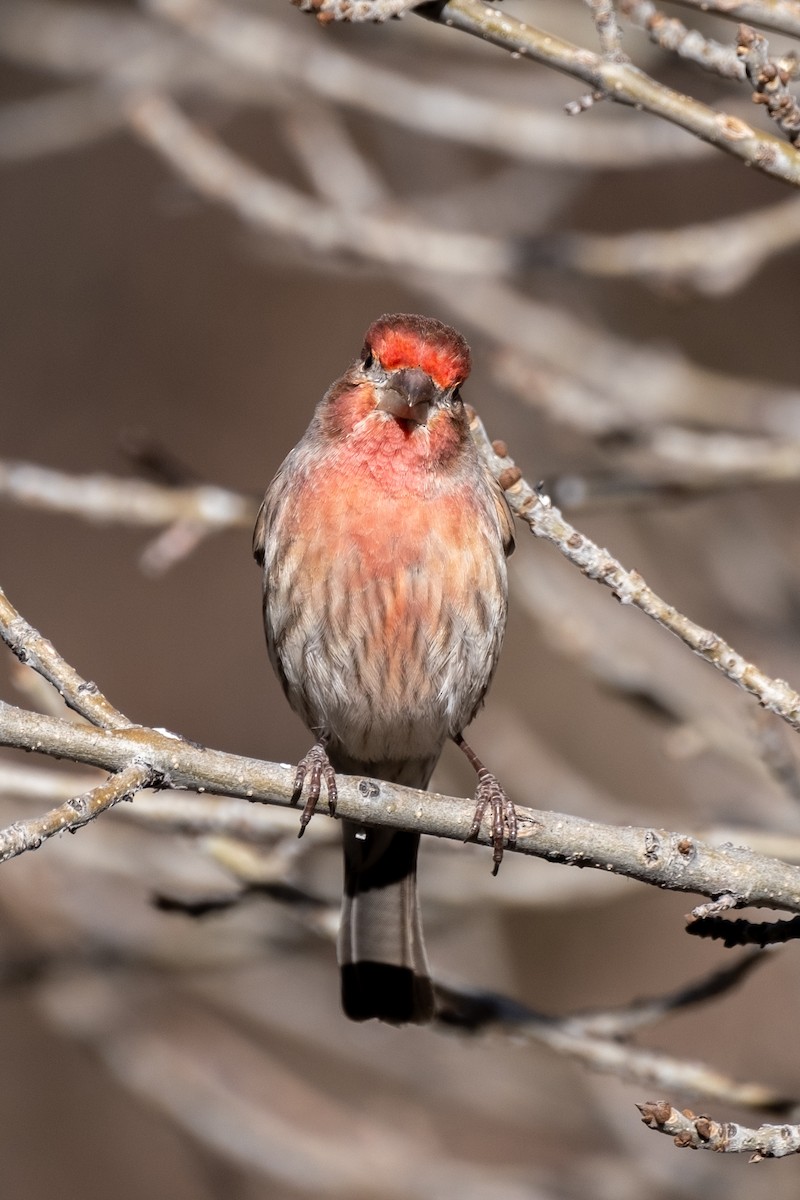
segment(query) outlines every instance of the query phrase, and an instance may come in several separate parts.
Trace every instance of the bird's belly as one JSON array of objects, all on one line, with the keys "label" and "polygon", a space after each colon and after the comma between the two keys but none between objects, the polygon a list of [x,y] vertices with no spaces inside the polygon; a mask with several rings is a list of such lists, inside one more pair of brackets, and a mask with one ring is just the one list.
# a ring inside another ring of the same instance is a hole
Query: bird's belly
[{"label": "bird's belly", "polygon": [[496,665],[506,621],[505,563],[492,544],[492,530],[473,520],[469,527],[455,520],[440,535],[427,528],[405,529],[379,538],[339,537],[337,555],[317,553],[312,537],[297,551],[290,580],[293,619],[287,623],[266,594],[266,612],[271,651],[291,704],[312,730],[323,732],[352,759],[366,763],[407,758],[436,758],[447,737],[462,730],[478,709]]}]

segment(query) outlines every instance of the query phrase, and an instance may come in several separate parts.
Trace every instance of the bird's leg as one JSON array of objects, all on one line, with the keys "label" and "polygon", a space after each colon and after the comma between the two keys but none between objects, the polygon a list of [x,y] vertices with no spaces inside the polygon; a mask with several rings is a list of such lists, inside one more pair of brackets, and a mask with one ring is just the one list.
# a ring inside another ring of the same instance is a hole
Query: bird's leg
[{"label": "bird's leg", "polygon": [[308,794],[300,820],[300,829],[297,837],[302,836],[315,810],[320,797],[322,781],[324,780],[327,792],[329,811],[331,816],[335,815],[337,796],[336,774],[327,754],[325,736],[321,735],[315,744],[298,764],[295,776],[293,793],[291,803],[296,804],[299,800],[308,777]]},{"label": "bird's leg", "polygon": [[488,808],[491,816],[491,835],[493,850],[493,875],[497,874],[504,851],[504,846],[515,847],[517,838],[517,818],[514,804],[508,797],[496,777],[489,771],[460,734],[453,737],[453,741],[463,752],[477,773],[478,785],[475,796],[476,806],[472,825],[466,840],[472,840],[478,836],[483,819]]}]

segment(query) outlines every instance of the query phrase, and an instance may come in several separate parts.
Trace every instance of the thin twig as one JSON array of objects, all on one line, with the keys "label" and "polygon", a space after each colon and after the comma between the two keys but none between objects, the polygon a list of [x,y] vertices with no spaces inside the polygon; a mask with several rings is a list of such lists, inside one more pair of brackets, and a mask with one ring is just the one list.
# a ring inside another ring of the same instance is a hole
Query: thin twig
[{"label": "thin twig", "polygon": [[752,1082],[741,1083],[705,1064],[677,1058],[610,1037],[593,1036],[579,1026],[573,1027],[570,1018],[559,1019],[539,1014],[503,996],[436,984],[437,999],[443,1009],[438,1018],[440,1023],[472,1031],[496,1029],[515,1039],[539,1043],[597,1072],[608,1073],[638,1084],[663,1087],[683,1091],[707,1099],[733,1103],[767,1112],[787,1112],[793,1101],[768,1086]]},{"label": "thin twig", "polygon": [[31,667],[56,688],[66,705],[95,725],[107,729],[126,728],[131,722],[110,703],[93,682],[86,681],[64,660],[51,644],[22,617],[8,600],[4,592],[0,588],[0,636],[20,661]]},{"label": "thin twig", "polygon": [[626,61],[621,44],[621,33],[613,0],[584,0],[589,9],[598,34],[602,55],[612,61]]},{"label": "thin twig", "polygon": [[382,22],[401,15],[424,2],[424,0],[291,0],[302,11],[315,14],[319,23],[326,24],[336,21],[363,22]]},{"label": "thin twig", "polygon": [[604,92],[615,101],[640,108],[675,124],[767,174],[800,185],[800,153],[776,137],[759,131],[741,119],[714,109],[693,98],[677,92],[655,81],[630,63],[611,61],[504,13],[482,0],[449,0],[440,7],[421,10],[424,16],[489,42],[523,58],[538,62],[577,78]]},{"label": "thin twig", "polygon": [[0,461],[0,497],[29,507],[69,514],[102,524],[118,522],[131,525],[154,526],[169,525],[177,521],[194,521],[211,530],[233,527],[246,528],[252,524],[257,507],[257,500],[220,488],[208,485],[185,487],[166,486],[139,479],[122,479],[101,474],[74,475],[24,462]]},{"label": "thin twig", "polygon": [[744,21],[791,36],[800,37],[800,3],[796,0],[673,0],[673,2],[692,9],[703,14],[711,14],[737,21]]},{"label": "thin twig", "polygon": [[669,230],[643,229],[623,234],[592,234],[570,233],[542,238],[532,252],[543,264],[604,278],[637,278],[654,284],[673,283],[687,285],[707,295],[725,294],[742,285],[771,257],[800,243],[800,201],[794,196],[752,212]]},{"label": "thin twig", "polygon": [[706,147],[663,124],[650,129],[643,123],[605,117],[595,117],[590,128],[565,120],[561,112],[506,101],[449,86],[437,78],[434,82],[406,75],[344,51],[328,39],[324,43],[296,34],[256,13],[206,0],[146,0],[150,9],[192,35],[225,63],[236,66],[235,77],[244,72],[246,78],[286,81],[293,89],[334,104],[361,111],[428,136],[481,147],[517,160],[623,169],[703,154]]},{"label": "thin twig", "polygon": [[546,503],[524,479],[511,458],[497,455],[479,418],[474,413],[471,425],[472,433],[490,468],[503,487],[514,513],[529,526],[534,535],[546,539],[586,575],[610,588],[621,603],[633,605],[678,637],[691,649],[744,690],[757,697],[763,706],[781,717],[794,728],[800,730],[800,695],[783,680],[771,678],[747,660],[717,634],[697,624],[666,602],[651,589],[638,572],[629,570],[564,519],[558,509]]},{"label": "thin twig", "polygon": [[765,1158],[781,1157],[800,1152],[800,1125],[763,1125],[756,1130],[731,1122],[720,1123],[706,1116],[695,1114],[688,1110],[680,1112],[667,1102],[649,1102],[638,1106],[643,1122],[650,1128],[672,1136],[676,1147],[702,1149],[728,1153],[750,1153],[750,1162],[757,1162]]},{"label": "thin twig", "polygon": [[620,0],[620,11],[647,32],[651,40],[661,48],[689,61],[694,62],[707,70],[722,77],[743,81],[746,77],[745,68],[733,46],[725,45],[705,36],[696,30],[690,30],[680,19],[667,17],[651,0]]},{"label": "thin twig", "polygon": [[787,86],[789,80],[795,74],[796,61],[789,64],[773,61],[769,56],[769,49],[765,37],[746,25],[740,25],[738,33],[738,43],[737,52],[743,63],[750,81],[755,90],[753,98],[756,103],[763,104],[770,116],[793,145],[800,146],[800,103]]},{"label": "thin twig", "polygon": [[75,832],[103,812],[122,801],[131,800],[140,789],[152,786],[155,777],[152,768],[145,763],[134,761],[93,789],[65,802],[41,816],[17,822],[0,831],[0,864],[26,851],[38,849],[44,841],[63,831]]}]

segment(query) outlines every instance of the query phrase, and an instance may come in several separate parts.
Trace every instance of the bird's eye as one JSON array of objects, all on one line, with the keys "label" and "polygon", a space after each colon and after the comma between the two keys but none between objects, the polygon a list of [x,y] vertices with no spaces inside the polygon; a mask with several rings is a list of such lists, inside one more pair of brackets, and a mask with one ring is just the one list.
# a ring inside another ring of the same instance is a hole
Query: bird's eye
[{"label": "bird's eye", "polygon": [[374,356],[372,351],[368,351],[363,361],[363,369],[368,370],[373,366],[374,360]]}]

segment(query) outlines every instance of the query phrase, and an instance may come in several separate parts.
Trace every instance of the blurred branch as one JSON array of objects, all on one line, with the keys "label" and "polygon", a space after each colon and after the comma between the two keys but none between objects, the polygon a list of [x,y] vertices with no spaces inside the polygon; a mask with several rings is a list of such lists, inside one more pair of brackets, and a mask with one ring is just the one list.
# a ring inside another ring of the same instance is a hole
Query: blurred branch
[{"label": "blurred branch", "polygon": [[606,118],[593,121],[591,129],[565,120],[563,114],[459,90],[441,83],[411,77],[345,53],[328,41],[324,46],[289,31],[257,14],[209,0],[146,0],[150,10],[175,23],[223,59],[263,77],[282,76],[321,99],[361,111],[427,135],[476,146],[518,159],[581,167],[599,166],[624,168],[690,154],[692,143],[664,128],[649,131],[641,125]]},{"label": "blurred branch", "polygon": [[662,49],[676,54],[724,78],[730,78],[742,81],[746,78],[745,68],[737,54],[735,47],[719,43],[695,30],[691,30],[678,18],[670,18],[660,11],[651,0],[620,0],[620,11],[647,32],[651,40]]},{"label": "blurred branch", "polygon": [[[547,645],[578,665],[604,688],[659,722],[668,732],[667,744],[688,757],[687,744],[697,753],[712,749],[738,765],[754,769],[763,778],[761,746],[740,723],[732,723],[730,714],[717,712],[681,680],[663,669],[663,664],[640,652],[633,646],[626,626],[618,631],[598,614],[589,616],[576,593],[566,593],[563,579],[541,562],[534,563],[522,558],[512,564],[512,586],[516,600],[534,623],[541,628]],[[767,714],[760,713],[776,736],[786,732]]]},{"label": "blurred branch", "polygon": [[244,528],[252,525],[258,505],[258,501],[225,489],[208,485],[185,487],[167,486],[136,479],[123,479],[99,474],[75,475],[27,463],[0,461],[0,497],[31,508],[64,513],[100,523],[121,523],[129,525],[156,526],[167,525],[180,520],[196,521],[210,529]]},{"label": "blurred branch", "polygon": [[[436,983],[437,1002],[444,1006],[437,1018],[439,1023],[470,1031],[490,1030],[503,1033],[515,1040],[538,1043],[597,1072],[608,1073],[631,1082],[680,1090],[707,1099],[727,1102],[767,1112],[782,1113],[790,1109],[794,1101],[769,1087],[755,1082],[741,1083],[705,1064],[681,1059],[619,1040],[617,1036],[599,1037],[573,1018],[556,1018],[539,1014],[503,996],[449,987]],[[616,1014],[622,1026],[628,1010],[622,1009]]]},{"label": "blurred branch", "polygon": [[723,941],[726,948],[742,946],[753,946],[764,947],[782,944],[800,938],[800,920],[795,918],[773,922],[753,922],[745,920],[730,921],[722,917],[711,916],[700,918],[687,925],[687,932],[694,936]]},{"label": "blurred branch", "polygon": [[361,213],[354,222],[347,214],[311,199],[280,181],[256,171],[214,139],[204,135],[167,97],[151,94],[132,97],[127,108],[132,128],[146,144],[159,153],[185,180],[205,196],[224,204],[246,222],[269,227],[274,234],[297,239],[317,253],[335,254],[344,252],[385,265],[422,268],[449,274],[507,274],[520,266],[520,252],[509,239],[432,228],[422,223]]},{"label": "blurred branch", "polygon": [[318,20],[323,24],[340,20],[354,22],[382,22],[401,15],[425,2],[425,0],[291,0],[301,11],[310,12],[316,15]]},{"label": "blurred branch", "polygon": [[328,39],[324,43],[257,14],[206,2],[151,0],[155,12],[178,24],[190,39],[133,13],[76,3],[65,5],[42,0],[5,0],[0,9],[0,53],[17,62],[69,75],[91,72],[100,76],[95,92],[97,105],[105,98],[105,115],[96,110],[91,90],[59,93],[67,108],[61,119],[56,96],[18,102],[0,111],[0,155],[24,157],[99,137],[101,120],[108,132],[124,125],[123,99],[129,88],[160,88],[174,95],[194,90],[249,104],[283,105],[305,94],[409,128],[424,135],[482,148],[522,161],[625,170],[653,163],[694,159],[709,152],[706,146],[667,126],[650,127],[634,120],[596,118],[590,127],[566,120],[561,112],[505,101],[407,75],[342,51]]},{"label": "blurred branch", "polygon": [[800,243],[800,200],[792,197],[752,212],[671,230],[643,230],[615,235],[568,233],[542,238],[536,252],[543,264],[603,278],[637,278],[656,284],[685,284],[706,295],[724,295],[747,281],[768,259]]},{"label": "blurred branch", "polygon": [[564,423],[592,437],[631,436],[667,421],[748,431],[754,428],[793,440],[798,436],[797,416],[800,391],[705,368],[666,348],[632,342],[596,327],[551,303],[540,302],[498,280],[462,278],[457,284],[428,275],[423,284],[451,311],[501,347],[493,362],[499,379],[526,403],[546,413],[553,422]]},{"label": "blurred branch", "polygon": [[676,1146],[680,1148],[702,1149],[728,1153],[750,1153],[750,1162],[758,1162],[765,1158],[781,1157],[800,1152],[800,1126],[786,1124],[778,1125],[763,1125],[757,1129],[751,1129],[733,1122],[719,1123],[706,1116],[699,1116],[688,1110],[680,1112],[667,1102],[638,1104],[644,1123],[650,1128],[672,1136]]},{"label": "blurred branch", "polygon": [[603,55],[613,61],[626,61],[627,57],[623,52],[621,46],[621,32],[613,0],[585,0],[597,30],[598,37]]},{"label": "blurred branch", "polygon": [[739,985],[755,968],[764,964],[768,956],[758,950],[745,953],[736,962],[664,995],[635,1001],[621,1008],[611,1010],[576,1014],[568,1019],[573,1031],[582,1031],[595,1037],[622,1038],[642,1029],[651,1027],[666,1017],[723,995]]},{"label": "blurred branch", "polygon": [[55,93],[8,103],[0,107],[0,161],[22,161],[44,155],[69,151],[103,138],[124,125],[124,114],[120,95],[110,88],[101,84],[82,85],[62,89]]},{"label": "blurred branch", "polygon": [[702,14],[712,14],[738,21],[745,21],[795,37],[800,37],[800,6],[797,0],[673,0],[674,3],[690,8]]}]

